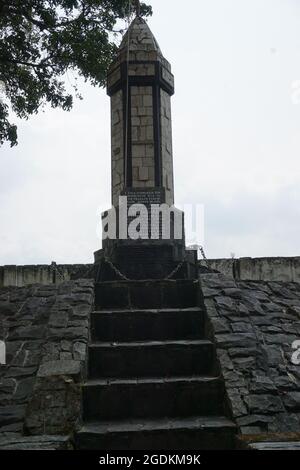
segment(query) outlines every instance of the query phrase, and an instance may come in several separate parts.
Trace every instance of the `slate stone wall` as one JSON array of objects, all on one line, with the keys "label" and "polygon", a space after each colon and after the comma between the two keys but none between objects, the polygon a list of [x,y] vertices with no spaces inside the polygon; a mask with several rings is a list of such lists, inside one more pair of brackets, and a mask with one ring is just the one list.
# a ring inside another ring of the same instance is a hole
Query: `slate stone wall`
[{"label": "slate stone wall", "polygon": [[[66,441],[62,438],[50,438],[49,436],[61,436],[70,434],[80,415],[80,386],[85,374],[86,345],[88,340],[88,321],[90,312],[93,308],[94,292],[93,281],[88,280],[67,281],[59,285],[38,285],[20,288],[7,287],[0,290],[0,339],[5,341],[7,354],[6,365],[0,365],[0,448],[10,448],[32,446],[40,444],[46,448],[66,448]],[[40,441],[32,436],[45,436]]]},{"label": "slate stone wall", "polygon": [[239,427],[242,434],[283,433],[295,433],[300,431],[300,365],[292,364],[293,342],[300,339],[300,285],[296,283],[270,282],[237,282],[221,274],[201,275],[201,282],[210,324],[210,334],[216,342],[217,353],[226,386],[229,408]]}]

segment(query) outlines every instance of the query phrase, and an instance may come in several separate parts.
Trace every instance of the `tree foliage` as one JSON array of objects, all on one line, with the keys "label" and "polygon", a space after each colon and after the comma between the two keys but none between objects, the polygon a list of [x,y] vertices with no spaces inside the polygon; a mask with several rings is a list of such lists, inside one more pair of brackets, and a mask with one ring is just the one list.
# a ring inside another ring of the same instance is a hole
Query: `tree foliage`
[{"label": "tree foliage", "polygon": [[[4,98],[0,100],[0,144],[8,140],[12,146],[17,143],[17,127],[9,121],[9,107],[19,118],[25,118],[37,112],[44,104],[50,103],[53,108],[59,107],[65,110],[71,110],[74,95],[79,93],[75,84],[73,95],[66,91],[64,80],[65,73],[72,70],[94,85],[104,86],[107,71],[116,50],[113,33],[118,19],[124,19],[128,14],[129,0],[0,0],[0,84]],[[151,7],[141,4],[141,15],[151,15]]]}]

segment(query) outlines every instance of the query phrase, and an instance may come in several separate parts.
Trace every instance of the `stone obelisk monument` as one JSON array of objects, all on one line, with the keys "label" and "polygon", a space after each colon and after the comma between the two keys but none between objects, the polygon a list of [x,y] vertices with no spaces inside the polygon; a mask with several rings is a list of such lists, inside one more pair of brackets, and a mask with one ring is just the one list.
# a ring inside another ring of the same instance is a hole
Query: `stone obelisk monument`
[{"label": "stone obelisk monument", "polygon": [[[174,188],[173,165],[171,109],[171,97],[174,93],[174,79],[169,62],[165,59],[156,40],[144,19],[140,18],[138,10],[137,15],[127,30],[114,61],[111,65],[107,80],[107,92],[111,99],[111,163],[112,209],[103,215],[103,249],[95,253],[95,262],[98,267],[98,280],[113,280],[119,278],[132,280],[145,279],[184,278],[194,276],[195,252],[186,251],[184,237],[183,214],[174,207]],[[124,221],[125,213],[121,201],[126,197],[126,210],[141,204],[148,209],[148,225],[147,236],[133,239],[127,236],[127,228],[133,219],[132,214]],[[163,205],[171,209],[169,221],[163,221],[161,214],[155,224],[156,234],[150,231],[151,219],[151,208]],[[116,236],[107,236],[107,224],[114,222],[113,211],[116,219]],[[162,224],[170,224],[170,236],[163,236]],[[182,228],[175,230],[174,226],[181,216]],[[126,229],[126,233],[124,237],[124,222]]]}]

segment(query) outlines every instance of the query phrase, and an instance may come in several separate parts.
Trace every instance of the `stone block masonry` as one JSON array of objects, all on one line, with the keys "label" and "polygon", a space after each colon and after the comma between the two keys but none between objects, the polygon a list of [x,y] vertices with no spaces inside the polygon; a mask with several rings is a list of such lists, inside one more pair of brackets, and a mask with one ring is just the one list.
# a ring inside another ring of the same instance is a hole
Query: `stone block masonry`
[{"label": "stone block masonry", "polygon": [[9,286],[22,287],[26,285],[43,284],[43,285],[58,284],[69,280],[84,279],[94,279],[94,265],[90,264],[74,264],[70,265],[64,264],[58,265],[53,263],[50,265],[28,265],[22,266],[12,265],[0,266],[0,288]]},{"label": "stone block masonry", "polygon": [[173,157],[172,134],[172,128],[171,105],[171,99],[169,95],[163,90],[161,90],[161,134],[161,144],[163,181],[163,185],[166,189],[166,202],[171,205],[173,204],[174,185],[173,168]]},{"label": "stone block masonry", "polygon": [[218,271],[227,276],[232,277],[237,280],[267,281],[300,282],[300,257],[263,257],[261,258],[251,258],[229,259],[218,259],[200,260],[199,263],[200,267],[209,267],[210,269]]},{"label": "stone block masonry", "polygon": [[145,21],[141,18],[135,18],[124,37],[119,49],[109,71],[107,79],[107,91],[111,99],[112,158],[112,202],[114,206],[118,206],[119,198],[123,191],[129,188],[139,189],[164,188],[166,196],[166,202],[171,206],[174,202],[171,107],[171,97],[174,93],[174,77],[171,72],[171,66],[164,58],[156,40]]},{"label": "stone block masonry", "polygon": [[123,97],[123,93],[121,89],[111,98],[111,133],[112,165],[112,197],[113,205],[117,204],[119,195],[124,186],[124,147],[123,143],[124,139]]},{"label": "stone block masonry", "polygon": [[210,332],[216,343],[221,370],[225,381],[229,407],[242,435],[260,435],[266,433],[284,434],[300,432],[300,365],[293,364],[292,357],[294,351],[292,347],[294,341],[300,340],[300,287],[299,283],[238,281],[220,274],[201,275],[201,283],[210,322]]},{"label": "stone block masonry", "polygon": [[155,186],[155,173],[154,150],[154,138],[153,115],[153,102],[152,87],[132,87],[131,96],[131,121],[132,143],[132,166],[133,186],[137,188],[150,187],[150,188]]},{"label": "stone block masonry", "polygon": [[88,321],[90,312],[93,308],[94,294],[93,280],[79,280],[65,282],[59,285],[37,286],[19,288],[9,287],[0,289],[0,338],[5,341],[7,350],[6,365],[0,367],[0,448],[20,449],[33,448],[57,449],[70,448],[69,436],[73,431],[80,414],[81,392],[81,384],[85,374],[86,348],[88,337]]},{"label": "stone block masonry", "polygon": [[[219,259],[199,260],[199,267],[207,266],[208,262],[208,267],[236,280],[269,281],[294,282],[300,282],[300,257],[279,257],[275,258],[256,258],[226,259]],[[16,286],[20,287],[32,284],[59,284],[67,280],[86,279],[94,279],[94,265],[90,264],[59,264],[57,265],[32,265],[18,266],[14,265],[0,266],[0,287],[11,286]],[[147,164],[151,165],[152,158],[144,159]]]}]

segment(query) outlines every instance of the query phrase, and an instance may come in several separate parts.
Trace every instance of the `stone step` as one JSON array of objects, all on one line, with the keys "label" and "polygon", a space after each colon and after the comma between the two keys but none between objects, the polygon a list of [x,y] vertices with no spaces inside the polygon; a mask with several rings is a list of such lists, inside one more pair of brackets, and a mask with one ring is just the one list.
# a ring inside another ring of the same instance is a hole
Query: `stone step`
[{"label": "stone step", "polygon": [[204,312],[197,307],[187,309],[141,310],[101,311],[91,312],[91,335],[92,341],[129,341],[164,340],[191,339],[203,338],[204,332]]},{"label": "stone step", "polygon": [[89,378],[93,379],[105,377],[115,378],[130,377],[157,377],[186,376],[206,374],[210,374],[212,367],[214,355],[214,346],[209,340],[187,340],[185,341],[149,342],[123,343],[94,343],[89,346]]},{"label": "stone step", "polygon": [[75,439],[76,448],[80,450],[144,450],[163,450],[167,451],[182,450],[225,450],[234,448],[236,427],[231,421],[223,417],[191,417],[193,418],[179,419],[143,420],[112,422],[88,423],[77,433]]},{"label": "stone step", "polygon": [[176,308],[184,308],[199,306],[199,296],[201,291],[198,287],[198,281],[183,280],[171,281],[153,280],[151,281],[122,281],[104,282],[95,284],[95,301],[96,309],[153,309]]},{"label": "stone step", "polygon": [[300,442],[298,441],[283,441],[267,442],[263,441],[265,442],[253,442],[249,444],[247,448],[251,450],[260,451],[288,451],[295,450],[300,451]]},{"label": "stone step", "polygon": [[222,381],[215,377],[182,377],[178,378],[154,378],[146,379],[106,380],[90,381],[83,386],[83,421],[100,420],[114,420],[146,418],[172,417],[200,415],[219,415],[224,413],[224,389]]}]

